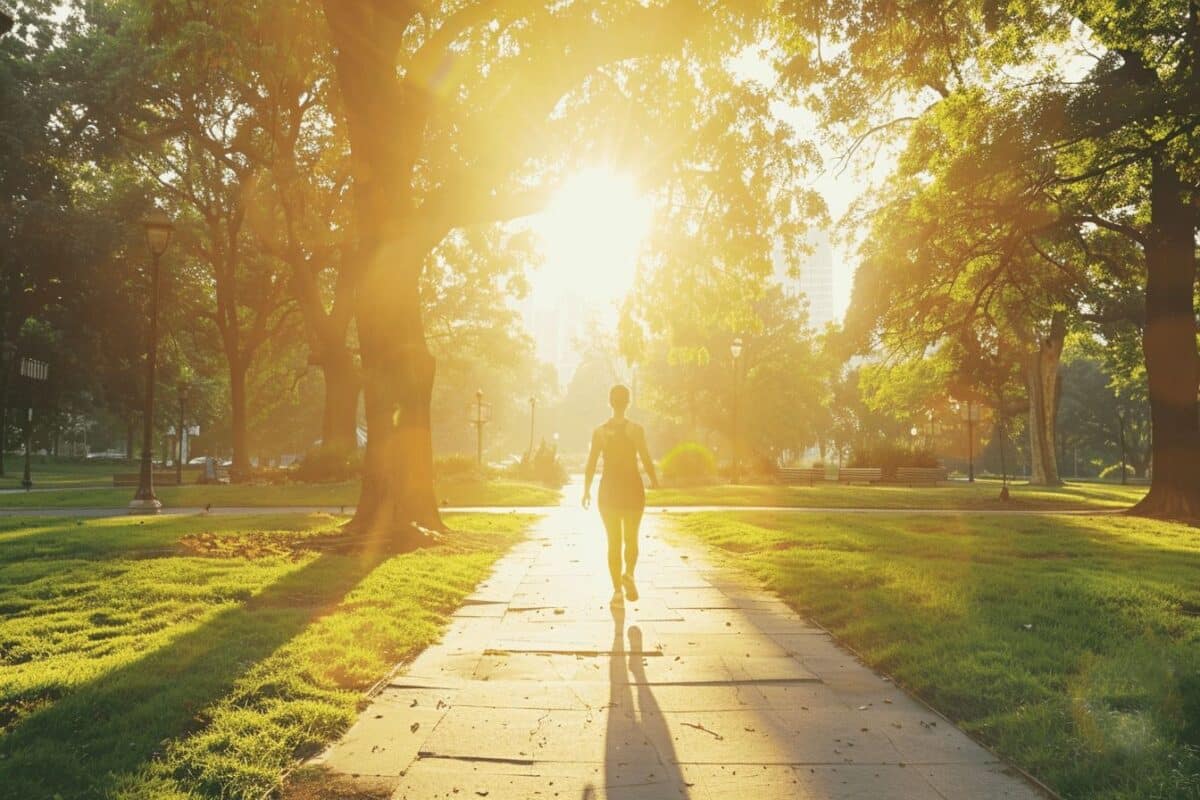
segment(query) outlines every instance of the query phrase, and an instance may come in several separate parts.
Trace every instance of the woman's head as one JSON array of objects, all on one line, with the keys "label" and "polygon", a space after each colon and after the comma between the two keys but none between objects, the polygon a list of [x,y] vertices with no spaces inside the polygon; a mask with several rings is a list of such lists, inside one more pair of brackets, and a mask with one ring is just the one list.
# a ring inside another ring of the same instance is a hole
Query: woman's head
[{"label": "woman's head", "polygon": [[631,397],[629,388],[621,384],[616,384],[610,391],[609,399],[610,405],[615,412],[624,412],[629,406]]}]

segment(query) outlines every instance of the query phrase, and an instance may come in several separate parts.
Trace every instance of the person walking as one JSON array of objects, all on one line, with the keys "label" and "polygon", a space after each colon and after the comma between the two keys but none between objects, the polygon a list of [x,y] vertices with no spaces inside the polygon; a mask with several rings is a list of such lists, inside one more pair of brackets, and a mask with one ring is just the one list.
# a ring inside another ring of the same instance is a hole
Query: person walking
[{"label": "person walking", "polygon": [[603,472],[599,488],[598,507],[607,534],[607,560],[613,587],[612,603],[621,603],[625,597],[634,602],[638,597],[634,575],[638,554],[638,533],[645,506],[645,493],[638,460],[646,471],[652,488],[657,488],[658,482],[654,464],[649,453],[643,428],[625,417],[630,401],[630,390],[619,383],[611,389],[609,399],[613,416],[594,431],[585,473],[585,483],[582,501],[584,509],[591,505],[591,489],[598,463],[603,457]]}]

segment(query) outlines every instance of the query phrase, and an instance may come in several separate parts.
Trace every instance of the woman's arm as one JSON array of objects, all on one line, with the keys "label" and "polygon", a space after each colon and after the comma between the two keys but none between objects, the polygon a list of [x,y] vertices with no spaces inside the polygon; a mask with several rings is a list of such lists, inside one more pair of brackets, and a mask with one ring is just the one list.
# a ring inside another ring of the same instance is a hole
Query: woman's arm
[{"label": "woman's arm", "polygon": [[591,500],[591,489],[594,478],[601,449],[598,442],[599,434],[599,430],[593,432],[588,459],[585,470],[585,483],[582,504],[584,508],[589,508]]},{"label": "woman's arm", "polygon": [[646,441],[644,429],[639,426],[638,431],[638,452],[644,468],[649,476],[651,488],[658,488],[658,479],[654,462],[650,455]]}]

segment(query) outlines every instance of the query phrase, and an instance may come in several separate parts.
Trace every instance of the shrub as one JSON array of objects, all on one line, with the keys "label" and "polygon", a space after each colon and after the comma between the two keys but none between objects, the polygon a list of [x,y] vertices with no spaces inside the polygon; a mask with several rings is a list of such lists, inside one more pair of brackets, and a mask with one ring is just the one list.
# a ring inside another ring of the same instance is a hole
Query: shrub
[{"label": "shrub", "polygon": [[434,464],[434,473],[437,480],[451,482],[464,482],[486,480],[492,476],[489,469],[480,465],[476,457],[460,454],[456,454],[436,458]]},{"label": "shrub", "polygon": [[362,458],[359,449],[350,450],[328,449],[319,446],[306,451],[295,471],[296,481],[316,483],[346,481],[357,477],[361,474]]},{"label": "shrub", "polygon": [[[1120,480],[1121,474],[1121,464],[1113,464],[1103,469],[1099,474],[1100,480]],[[1126,473],[1127,478],[1133,478],[1137,475],[1132,467],[1126,466]]]},{"label": "shrub", "polygon": [[739,459],[736,471],[732,461],[719,462],[717,468],[717,477],[724,482],[738,482],[752,484],[766,484],[775,482],[778,472],[778,464],[776,460],[758,453],[749,454],[741,453]]},{"label": "shrub", "polygon": [[528,452],[523,456],[520,462],[512,466],[509,471],[509,475],[515,479],[519,480],[536,482],[557,489],[565,485],[568,481],[568,474],[566,469],[558,458],[556,446],[547,447],[543,442],[532,456]]},{"label": "shrub", "polygon": [[661,461],[660,470],[664,483],[673,486],[696,486],[714,482],[717,474],[715,457],[711,450],[701,444],[694,442],[686,442],[678,445],[669,451]]}]

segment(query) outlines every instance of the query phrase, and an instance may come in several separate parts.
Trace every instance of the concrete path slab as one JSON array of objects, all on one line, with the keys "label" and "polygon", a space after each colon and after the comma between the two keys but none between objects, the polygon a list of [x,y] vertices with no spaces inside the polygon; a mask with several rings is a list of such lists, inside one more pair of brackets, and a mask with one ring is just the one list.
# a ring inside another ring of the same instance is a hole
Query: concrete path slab
[{"label": "concrete path slab", "polygon": [[374,697],[345,737],[315,760],[340,778],[396,798],[550,798],[644,800],[679,798],[934,800],[999,797],[1026,800],[1044,795],[949,723],[872,671],[746,576],[714,564],[700,547],[673,533],[669,517],[646,517],[638,573],[641,599],[612,607],[604,558],[604,536],[597,515],[566,507],[549,512],[456,613],[446,633]]}]

